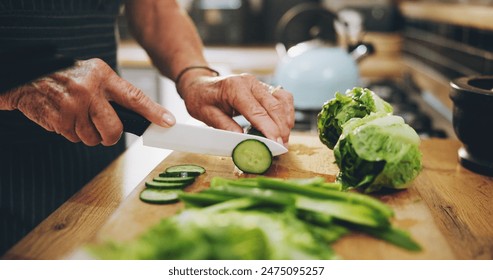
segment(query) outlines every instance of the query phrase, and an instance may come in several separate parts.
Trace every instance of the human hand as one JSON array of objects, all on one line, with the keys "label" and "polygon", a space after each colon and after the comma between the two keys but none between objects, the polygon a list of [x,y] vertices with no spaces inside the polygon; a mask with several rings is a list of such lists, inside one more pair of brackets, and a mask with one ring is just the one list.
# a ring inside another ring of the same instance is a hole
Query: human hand
[{"label": "human hand", "polygon": [[172,126],[175,122],[174,116],[167,110],[147,97],[143,92],[118,76],[106,63],[99,59],[91,59],[77,62],[75,67],[46,76],[35,81],[0,95],[0,110],[13,110],[17,109],[30,119],[47,130],[60,134],[72,142],[82,142],[87,145],[92,146],[99,144],[112,145],[118,141],[123,131],[123,125],[108,101],[113,101],[140,114],[152,122],[165,127]]},{"label": "human hand", "polygon": [[251,124],[268,138],[285,145],[288,143],[290,132],[294,125],[294,108],[292,94],[280,88],[271,94],[271,86],[259,81],[251,73],[224,77],[215,77],[201,76],[190,81],[181,81],[179,91],[191,116],[202,121],[208,125],[221,129],[239,132],[244,131],[231,117],[239,114],[243,115]]}]

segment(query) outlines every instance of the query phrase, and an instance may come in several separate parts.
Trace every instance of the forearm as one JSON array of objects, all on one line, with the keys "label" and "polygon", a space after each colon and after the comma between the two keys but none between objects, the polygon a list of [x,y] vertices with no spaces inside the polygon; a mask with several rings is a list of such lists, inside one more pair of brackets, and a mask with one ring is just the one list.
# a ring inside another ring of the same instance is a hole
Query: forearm
[{"label": "forearm", "polygon": [[[207,65],[203,53],[203,44],[191,20],[186,12],[173,0],[129,0],[126,4],[126,12],[130,27],[137,40],[147,52],[155,65],[163,75],[175,80],[180,71],[189,66],[196,65]],[[204,71],[204,74],[211,74],[206,70],[196,70],[197,74]]]}]

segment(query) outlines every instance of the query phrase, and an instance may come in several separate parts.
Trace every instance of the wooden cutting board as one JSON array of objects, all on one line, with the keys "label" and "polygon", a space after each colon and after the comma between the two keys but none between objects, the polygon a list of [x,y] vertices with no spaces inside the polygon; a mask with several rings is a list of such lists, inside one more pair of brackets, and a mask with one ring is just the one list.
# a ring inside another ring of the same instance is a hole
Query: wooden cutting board
[{"label": "wooden cutting board", "polygon": [[[422,144],[424,170],[406,190],[375,196],[394,208],[396,215],[392,223],[408,231],[423,248],[421,252],[409,252],[362,234],[352,234],[343,238],[334,244],[334,250],[345,259],[493,259],[493,183],[492,178],[477,175],[463,168],[457,163],[456,154],[459,145],[457,141],[443,140],[425,140]],[[212,178],[216,176],[235,178],[239,176],[235,172],[231,158],[174,152],[157,166],[139,185],[121,205],[99,231],[90,243],[99,243],[106,240],[124,241],[134,238],[161,219],[171,216],[184,207],[182,203],[170,205],[153,205],[141,202],[139,196],[146,180],[150,180],[168,166],[187,163],[201,165],[208,171],[186,190],[192,192],[207,188]],[[323,175],[328,181],[333,181],[338,170],[331,150],[321,144],[317,137],[312,134],[297,134],[290,139],[290,152],[277,158],[272,167],[266,175],[282,178],[304,178]]]}]

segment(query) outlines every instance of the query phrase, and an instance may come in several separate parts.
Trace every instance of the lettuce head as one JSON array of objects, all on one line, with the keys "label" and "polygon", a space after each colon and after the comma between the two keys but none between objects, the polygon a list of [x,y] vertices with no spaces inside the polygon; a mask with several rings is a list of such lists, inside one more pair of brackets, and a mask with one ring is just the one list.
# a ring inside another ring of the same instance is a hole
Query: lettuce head
[{"label": "lettuce head", "polygon": [[422,168],[421,153],[419,149],[420,139],[414,129],[405,123],[401,117],[382,113],[373,113],[363,118],[353,118],[343,125],[343,131],[334,149],[335,160],[340,170],[337,178],[345,188],[358,188],[367,193],[377,191],[383,188],[403,189],[418,175]]},{"label": "lettuce head", "polygon": [[323,143],[332,150],[337,142],[342,132],[342,126],[348,121],[353,118],[362,118],[373,112],[393,113],[392,106],[381,98],[371,90],[364,88],[356,87],[343,94],[337,92],[334,98],[326,102],[323,106],[317,117],[317,125],[319,137],[322,143]]}]

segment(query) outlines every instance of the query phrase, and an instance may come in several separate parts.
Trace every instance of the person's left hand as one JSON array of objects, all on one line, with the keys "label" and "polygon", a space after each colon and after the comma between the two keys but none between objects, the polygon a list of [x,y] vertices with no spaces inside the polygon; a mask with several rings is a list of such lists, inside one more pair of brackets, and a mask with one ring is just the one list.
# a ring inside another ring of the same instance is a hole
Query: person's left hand
[{"label": "person's left hand", "polygon": [[196,78],[191,82],[185,84],[178,89],[191,116],[215,128],[239,132],[243,132],[242,128],[232,119],[233,116],[242,115],[258,130],[263,133],[266,137],[287,146],[291,129],[294,127],[294,107],[292,94],[281,88],[273,92],[273,87],[259,81],[252,74],[242,74],[223,77],[210,77],[204,76]]}]

